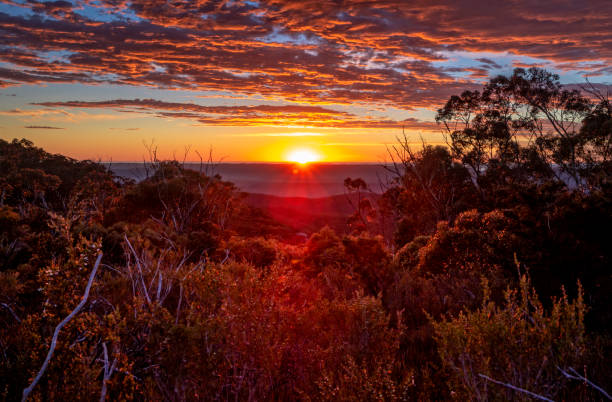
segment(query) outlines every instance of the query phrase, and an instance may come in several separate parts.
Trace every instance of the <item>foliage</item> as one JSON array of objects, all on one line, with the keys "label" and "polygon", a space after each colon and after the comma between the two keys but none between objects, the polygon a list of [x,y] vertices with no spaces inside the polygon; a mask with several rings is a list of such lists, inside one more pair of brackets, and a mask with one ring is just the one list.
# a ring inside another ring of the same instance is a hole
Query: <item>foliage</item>
[{"label": "foliage", "polygon": [[458,397],[479,400],[502,399],[528,399],[525,395],[510,388],[491,383],[492,379],[550,398],[558,397],[563,389],[566,397],[573,394],[564,388],[565,382],[559,368],[575,367],[580,364],[586,347],[585,340],[584,315],[586,310],[580,290],[576,301],[570,302],[563,291],[561,298],[553,301],[550,313],[545,311],[527,277],[522,275],[518,289],[509,288],[506,292],[506,302],[499,307],[485,295],[482,306],[474,311],[460,313],[456,318],[447,318],[434,324],[440,356],[445,366],[453,372],[450,388]]},{"label": "foliage", "polygon": [[384,209],[393,210],[398,218],[395,242],[399,248],[409,242],[417,235],[428,234],[434,231],[439,220],[452,220],[460,212],[466,209],[475,195],[475,190],[468,171],[464,166],[453,161],[451,154],[445,147],[424,145],[422,150],[418,152],[413,152],[410,147],[407,138],[403,138],[393,150],[392,156],[394,160],[391,170],[395,177],[396,185],[386,191],[381,202]]},{"label": "foliage", "polygon": [[340,290],[348,296],[361,288],[373,295],[383,291],[393,279],[393,273],[389,255],[385,249],[384,242],[381,236],[373,236],[363,233],[356,235],[351,235],[341,238],[330,228],[326,227],[318,232],[313,234],[305,245],[303,260],[307,270],[312,275],[317,276],[335,293]]},{"label": "foliage", "polygon": [[[609,128],[610,112],[609,100],[598,93],[599,104],[593,105],[587,96],[577,89],[566,89],[559,83],[559,76],[538,68],[523,69],[517,68],[510,77],[499,76],[494,78],[481,91],[466,91],[459,96],[452,96],[443,108],[439,109],[436,119],[443,125],[450,139],[449,143],[455,157],[468,166],[481,190],[481,196],[488,200],[491,196],[485,182],[492,182],[498,185],[504,181],[513,183],[546,179],[558,180],[574,188],[585,188],[587,184],[601,188],[597,183],[604,184],[609,173],[606,169],[597,169],[601,177],[595,181],[591,180],[594,165],[607,166],[610,160],[610,140],[612,133]],[[489,170],[490,166],[502,167],[502,169]]]},{"label": "foliage", "polygon": [[236,261],[247,262],[256,267],[266,268],[270,266],[276,261],[279,247],[275,242],[259,237],[242,238],[232,237],[228,242],[226,247],[230,254]]}]

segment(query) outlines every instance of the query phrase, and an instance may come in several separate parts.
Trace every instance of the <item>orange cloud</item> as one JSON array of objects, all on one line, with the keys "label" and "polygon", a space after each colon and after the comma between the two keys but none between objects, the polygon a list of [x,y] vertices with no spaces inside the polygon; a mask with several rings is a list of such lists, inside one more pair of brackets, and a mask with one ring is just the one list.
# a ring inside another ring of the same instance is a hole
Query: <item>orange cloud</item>
[{"label": "orange cloud", "polygon": [[319,106],[297,105],[215,106],[207,106],[190,103],[167,102],[151,99],[116,100],[88,102],[82,101],[44,102],[32,104],[52,108],[110,108],[119,111],[145,113],[167,118],[185,118],[194,120],[201,124],[212,125],[237,126],[281,126],[356,128],[405,128],[431,131],[437,129],[437,124],[412,118],[399,121],[386,119],[379,119],[370,116],[364,117],[349,113]]},{"label": "orange cloud", "polygon": [[612,74],[609,67],[612,57],[612,1],[567,2],[562,0],[513,2],[430,0],[405,1],[401,0],[340,2],[315,0],[206,1],[134,0],[83,0],[75,3],[62,0],[48,2],[32,0],[25,3],[8,3],[32,14],[0,12],[0,86],[47,83],[117,84],[163,88],[229,92],[245,96],[260,95],[301,103],[391,105],[406,110],[438,107],[452,94],[474,87],[493,70],[504,67],[493,60],[477,56],[470,65],[450,69],[438,63],[445,60],[448,51],[489,52],[536,58],[559,68],[601,75]]}]

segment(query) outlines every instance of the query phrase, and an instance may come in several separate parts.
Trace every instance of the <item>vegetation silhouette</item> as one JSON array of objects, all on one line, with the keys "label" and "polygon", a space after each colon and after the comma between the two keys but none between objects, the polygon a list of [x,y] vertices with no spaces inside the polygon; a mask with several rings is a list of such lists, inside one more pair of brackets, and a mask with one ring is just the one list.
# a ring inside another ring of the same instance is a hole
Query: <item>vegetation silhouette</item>
[{"label": "vegetation silhouette", "polygon": [[391,150],[393,179],[380,196],[373,196],[359,177],[344,181],[355,212],[347,216],[344,233],[324,226],[302,243],[287,239],[296,234],[262,210],[249,207],[242,192],[209,170],[187,170],[182,163],[151,158],[148,177],[139,182],[122,179],[98,163],[49,154],[26,140],[0,141],[0,400],[74,400],[393,400],[490,399],[594,400],[608,398],[611,389],[612,201],[612,108],[608,98],[587,86],[583,91],[565,89],[555,75],[540,69],[518,69],[509,77],[495,77],[482,89],[451,97],[436,116],[447,137],[448,147],[425,145],[417,150],[403,136]]}]

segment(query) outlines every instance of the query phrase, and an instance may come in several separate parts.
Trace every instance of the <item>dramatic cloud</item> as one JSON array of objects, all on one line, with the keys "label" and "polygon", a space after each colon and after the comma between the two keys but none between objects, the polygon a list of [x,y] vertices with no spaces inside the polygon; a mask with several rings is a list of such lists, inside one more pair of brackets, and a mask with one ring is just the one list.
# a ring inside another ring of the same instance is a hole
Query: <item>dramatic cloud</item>
[{"label": "dramatic cloud", "polygon": [[[9,0],[0,13],[0,87],[22,84],[79,83],[98,85],[109,83],[134,86],[201,91],[221,91],[238,96],[260,96],[311,105],[323,104],[352,105],[375,108],[392,106],[406,111],[439,107],[450,95],[478,86],[491,75],[510,71],[513,66],[540,65],[581,76],[610,77],[612,56],[612,2],[608,0],[582,2],[561,0],[495,2],[483,0],[453,1],[449,0],[385,1],[258,0],[254,1],[86,0],[63,1]],[[324,121],[323,116],[354,122],[353,118],[319,110],[262,109],[182,107],[178,109],[165,105],[175,116],[194,117],[203,122],[237,124],[257,121],[253,116],[292,116],[298,122],[302,117],[313,118],[313,126]],[[151,105],[109,105],[102,102],[89,107],[151,108]]]}]

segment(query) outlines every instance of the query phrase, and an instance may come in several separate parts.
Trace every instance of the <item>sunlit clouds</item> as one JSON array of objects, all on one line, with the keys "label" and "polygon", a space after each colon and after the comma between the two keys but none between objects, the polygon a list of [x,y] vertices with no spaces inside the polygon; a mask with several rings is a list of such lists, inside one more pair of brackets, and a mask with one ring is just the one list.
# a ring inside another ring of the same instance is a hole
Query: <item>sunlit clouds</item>
[{"label": "sunlit clouds", "polygon": [[[32,135],[24,126],[64,127],[62,141],[88,135],[98,150],[115,157],[139,159],[142,141],[154,139],[170,147],[213,145],[234,160],[267,160],[264,153],[254,157],[250,150],[266,148],[257,141],[260,135],[267,137],[268,147],[278,147],[274,140],[283,133],[309,137],[368,131],[370,139],[325,138],[328,143],[356,143],[348,158],[371,159],[394,136],[404,131],[431,139],[440,133],[432,116],[450,95],[477,88],[491,76],[510,73],[514,67],[541,66],[561,74],[564,84],[581,84],[586,78],[600,86],[612,83],[612,3],[604,0],[587,2],[537,1],[508,2],[398,1],[255,1],[79,0],[65,1],[7,0],[0,2],[0,120],[3,138]],[[39,144],[57,152],[61,151],[59,140],[38,135]],[[128,132],[129,138],[122,140],[131,151],[115,150],[116,138],[108,133]],[[284,160],[280,150],[274,158]],[[72,153],[79,158],[91,155]]]}]

